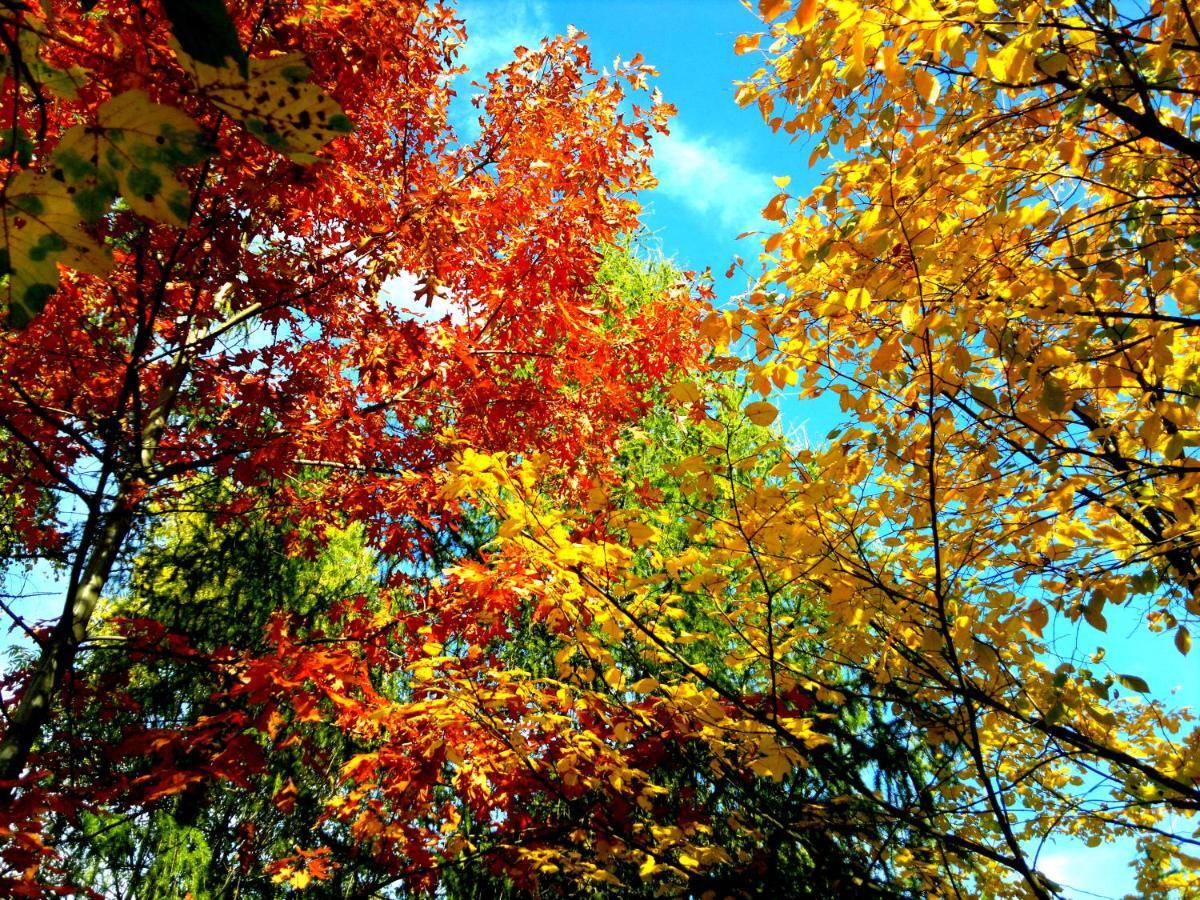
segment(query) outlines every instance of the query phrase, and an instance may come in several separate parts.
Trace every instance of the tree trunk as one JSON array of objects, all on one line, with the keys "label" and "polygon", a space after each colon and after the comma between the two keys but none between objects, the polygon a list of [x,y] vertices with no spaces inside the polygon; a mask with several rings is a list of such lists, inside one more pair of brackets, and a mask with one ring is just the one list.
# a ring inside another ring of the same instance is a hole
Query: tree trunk
[{"label": "tree trunk", "polygon": [[[0,780],[11,781],[18,779],[26,767],[29,755],[47,720],[54,697],[66,674],[72,667],[79,646],[87,635],[88,626],[119,553],[133,523],[133,508],[123,490],[118,496],[93,547],[81,578],[67,595],[61,617],[42,649],[38,662],[22,693],[17,707],[9,719],[0,748]],[[11,799],[12,788],[0,788],[0,803]]]}]

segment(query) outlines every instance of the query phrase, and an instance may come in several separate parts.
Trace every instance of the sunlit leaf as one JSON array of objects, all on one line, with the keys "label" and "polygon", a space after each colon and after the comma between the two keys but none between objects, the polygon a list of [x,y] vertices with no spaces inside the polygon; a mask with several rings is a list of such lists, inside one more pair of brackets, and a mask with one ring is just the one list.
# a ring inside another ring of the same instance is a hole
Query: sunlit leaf
[{"label": "sunlit leaf", "polygon": [[118,194],[137,213],[151,219],[182,227],[190,213],[191,197],[187,187],[175,176],[178,168],[198,162],[206,153],[199,129],[189,117],[174,107],[153,103],[143,91],[129,91],[112,98],[98,109],[96,124],[76,126],[63,135],[52,155],[56,176],[65,182],[74,204],[85,221],[94,221],[104,214]]},{"label": "sunlit leaf", "polygon": [[766,401],[756,401],[747,405],[744,410],[746,416],[753,424],[764,427],[770,425],[778,416],[778,409],[772,404]]},{"label": "sunlit leaf", "polygon": [[299,162],[313,162],[316,158],[314,154],[332,140],[353,131],[352,123],[339,106],[323,89],[309,81],[311,72],[302,55],[294,53],[249,61],[249,76],[243,76],[234,63],[218,67],[201,62],[180,51],[179,56],[184,66],[193,76],[200,91],[218,107],[245,126],[248,131],[269,147]]},{"label": "sunlit leaf", "polygon": [[24,170],[11,177],[1,200],[4,246],[0,251],[0,273],[5,278],[2,288],[9,326],[22,329],[43,309],[48,298],[59,287],[59,264],[90,274],[103,274],[111,264],[108,251],[80,228],[81,217],[65,184],[47,175]]}]

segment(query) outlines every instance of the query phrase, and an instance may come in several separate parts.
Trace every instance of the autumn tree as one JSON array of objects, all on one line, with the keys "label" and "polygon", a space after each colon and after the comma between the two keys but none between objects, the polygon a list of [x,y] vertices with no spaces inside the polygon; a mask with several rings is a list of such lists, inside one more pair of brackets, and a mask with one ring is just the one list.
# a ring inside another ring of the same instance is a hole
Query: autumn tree
[{"label": "autumn tree", "polygon": [[[320,884],[321,891],[377,889],[390,895],[521,896],[534,892],[631,896],[672,893],[919,896],[921,885],[883,853],[901,839],[917,854],[934,852],[928,837],[894,822],[874,795],[913,799],[925,762],[904,743],[904,725],[860,683],[820,669],[816,635],[825,615],[808,584],[763,573],[755,553],[729,546],[738,522],[790,534],[796,514],[774,523],[767,504],[803,466],[788,452],[763,403],[741,412],[745,391],[698,374],[655,392],[658,410],[624,430],[615,466],[573,473],[564,493],[564,468],[546,453],[525,458],[462,447],[441,477],[443,496],[459,510],[457,548],[435,549],[414,578],[416,557],[404,556],[404,574],[315,611],[278,602],[263,640],[239,639],[240,653],[200,652],[205,628],[229,629],[219,618],[199,630],[182,624],[170,591],[158,617],[173,617],[173,630],[131,622],[123,637],[148,669],[121,687],[124,697],[151,699],[157,682],[197,683],[220,704],[128,730],[120,760],[151,794],[151,816],[84,858],[104,858],[110,871],[140,845],[147,879],[172,871],[182,884],[205,878],[202,860],[214,850],[212,816],[274,824],[258,843],[237,831],[236,844],[253,858],[237,884],[253,894]],[[659,302],[678,275],[610,251],[599,268],[595,294],[609,294],[631,313]],[[206,525],[184,578],[172,572],[179,549],[148,549],[133,594],[197,583],[202,598],[227,581],[204,568],[221,527]],[[228,787],[211,784],[214,738],[240,740],[238,758],[266,757],[261,766],[227,771]],[[152,709],[179,709],[168,696],[114,718],[128,727]],[[172,852],[182,832],[195,841],[172,870],[156,854]],[[286,854],[270,841],[296,842]],[[253,722],[249,743],[237,735]]]},{"label": "autumn tree", "polygon": [[739,310],[713,319],[708,331],[731,347],[752,342],[749,382],[763,392],[797,383],[802,397],[836,391],[847,422],[804,458],[817,472],[788,489],[809,519],[783,549],[787,565],[803,564],[834,618],[820,638],[832,663],[870,674],[876,695],[893,701],[928,748],[931,778],[919,801],[896,806],[896,821],[938,837],[941,855],[922,859],[897,846],[893,856],[936,891],[1052,896],[1059,889],[1037,870],[1040,847],[1060,836],[1098,846],[1121,837],[1137,840],[1137,886],[1146,896],[1197,890],[1198,730],[1146,672],[1108,666],[1106,633],[1136,631],[1168,654],[1188,654],[1197,614],[1196,496],[1197,194],[1200,154],[1196,131],[1200,32],[1190,3],[828,3],[762,2],[767,31],[738,40],[739,50],[762,53],[763,67],[739,89],[739,101],[758,106],[770,127],[813,142],[812,161],[829,160],[828,176],[805,197],[779,193],[763,213],[780,226],[763,243],[763,272]]},{"label": "autumn tree", "polygon": [[[620,896],[832,896],[917,896],[918,886],[897,873],[879,849],[902,834],[893,820],[854,798],[854,787],[905,792],[921,762],[900,744],[885,709],[847,680],[824,684],[810,679],[818,649],[800,633],[824,615],[804,583],[773,580],[764,585],[751,557],[727,551],[723,538],[739,516],[758,516],[756,490],[782,485],[793,464],[783,435],[757,409],[754,422],[741,413],[746,391],[727,373],[701,372],[662,391],[660,407],[624,432],[615,471],[592,479],[578,504],[564,504],[553,490],[553,467],[534,459],[515,471],[502,457],[465,454],[449,487],[495,522],[490,538],[450,573],[433,659],[417,666],[424,681],[470,714],[458,727],[499,747],[454,761],[454,781],[469,784],[484,770],[495,794],[520,790],[517,821],[495,820],[500,797],[471,796],[458,827],[479,861],[448,873],[450,896],[466,884],[511,885],[573,895],[584,885]],[[656,295],[673,279],[669,267],[642,267],[617,254],[600,271],[625,296]],[[455,679],[485,679],[474,699]],[[811,766],[793,766],[797,738]],[[780,720],[797,731],[776,742]],[[914,850],[925,843],[920,835],[907,835]],[[496,694],[522,701],[496,704]]]},{"label": "autumn tree", "polygon": [[[824,615],[802,583],[763,578],[752,556],[725,546],[734,521],[762,516],[760,491],[777,491],[794,464],[778,434],[741,414],[742,390],[699,374],[660,393],[662,408],[624,433],[616,468],[585,473],[572,503],[559,490],[562,473],[549,457],[517,458],[463,448],[443,489],[490,524],[485,540],[428,588],[416,640],[370,635],[360,659],[348,654],[337,660],[344,688],[312,690],[339,726],[367,746],[344,767],[345,780],[329,819],[349,826],[355,845],[408,861],[406,888],[457,895],[482,887],[485,893],[749,895],[763,889],[795,895],[919,895],[919,885],[895,870],[881,849],[903,832],[916,852],[927,842],[896,824],[870,797],[875,791],[908,795],[923,761],[908,755],[881,703],[839,676],[817,681],[810,630]],[[617,293],[632,296],[671,272],[633,268],[619,255],[600,269],[642,286]],[[366,688],[371,667],[393,674],[402,691]],[[703,384],[725,411],[710,421],[703,412]],[[274,685],[257,686],[258,702],[276,703]],[[704,459],[727,467],[709,475]]]},{"label": "autumn tree", "polygon": [[[314,559],[288,556],[285,523],[272,523],[258,509],[232,517],[225,515],[227,484],[192,485],[174,509],[161,509],[132,560],[130,573],[110,581],[115,596],[102,607],[104,627],[85,647],[89,653],[74,673],[71,709],[42,748],[43,758],[54,758],[54,791],[90,790],[95,770],[150,787],[148,805],[92,804],[80,821],[57,818],[54,844],[64,855],[65,881],[121,896],[222,895],[269,896],[319,877],[321,892],[342,897],[376,892],[405,897],[431,872],[411,872],[402,860],[389,860],[347,837],[344,825],[324,817],[325,805],[342,797],[341,771],[352,756],[372,749],[376,741],[360,739],[361,728],[331,727],[316,706],[275,708],[276,749],[239,779],[215,779],[185,742],[171,737],[220,718],[259,712],[229,697],[232,651],[253,657],[272,654],[266,627],[282,618],[310,635],[321,631],[312,648],[338,641],[347,604],[357,605],[353,615],[376,622],[437,623],[441,616],[421,599],[464,560],[481,560],[498,524],[483,507],[462,510],[446,533],[433,535],[421,554],[389,558],[367,549],[359,526],[327,532]],[[671,266],[644,264],[624,245],[604,250],[592,294],[603,294],[630,312],[653,305],[682,278]],[[486,850],[487,820],[470,823],[481,846],[475,853],[443,856],[434,873],[438,890],[452,897],[515,890],[506,870],[512,860]],[[553,670],[554,638],[522,615],[483,633],[509,666],[539,677]],[[403,673],[367,659],[380,704],[422,705]],[[273,869],[270,864],[311,840],[315,828],[330,863],[317,869]],[[425,656],[426,637],[386,627],[375,638],[400,654]],[[421,785],[468,814],[455,782],[434,766]],[[427,745],[436,732],[409,747],[411,756],[439,758]],[[169,762],[144,751],[157,741],[172,746]],[[261,748],[251,745],[241,752],[258,756]],[[310,652],[302,641],[292,655]],[[463,642],[479,633],[463,631]]]},{"label": "autumn tree", "polygon": [[[67,797],[51,791],[53,758],[40,755],[51,716],[73,716],[75,658],[97,634],[96,609],[161,510],[181,509],[200,484],[226,484],[220,517],[263,516],[287,526],[290,553],[310,550],[331,529],[357,523],[369,545],[394,557],[415,556],[455,528],[456,505],[442,496],[434,473],[465,444],[558,460],[567,474],[606,458],[618,425],[648,407],[647,386],[693,354],[693,342],[672,337],[693,315],[694,303],[682,287],[636,312],[591,291],[601,246],[636,224],[635,192],[650,185],[648,142],[670,111],[656,96],[628,108],[651,72],[639,60],[596,75],[578,33],[526,50],[479,85],[479,137],[460,141],[447,119],[455,52],[465,38],[463,24],[445,4],[407,2],[203,4],[202,22],[178,4],[43,4],[40,16],[17,4],[2,12],[6,132],[3,147],[4,302],[9,326],[0,341],[0,424],[7,436],[0,471],[11,508],[11,558],[59,561],[66,585],[60,613],[42,629],[20,605],[6,611],[27,634],[38,658],[4,688],[5,722],[0,749],[5,891],[66,889],[38,866],[51,853],[39,833],[47,814],[73,815],[79,802],[149,804],[204,777],[246,782],[289,716],[312,716],[311,687],[373,689],[371,682],[336,682],[337,665],[380,627],[374,616],[348,601],[336,635],[277,617],[264,638],[273,651],[247,660],[251,647],[211,658],[234,694],[188,729],[165,728],[139,748],[155,778],[102,780]],[[144,630],[129,652],[202,652]],[[252,703],[269,683],[279,704]],[[388,636],[425,615],[410,609]],[[300,869],[275,872],[298,884]]]},{"label": "autumn tree", "polygon": [[[286,527],[258,515],[219,516],[225,502],[220,484],[189,489],[183,509],[159,511],[126,576],[114,579],[98,613],[98,625],[72,675],[71,704],[55,717],[56,726],[42,742],[41,757],[53,760],[48,788],[59,794],[92,789],[96,772],[135,782],[155,781],[160,775],[152,756],[134,751],[151,737],[195,726],[198,721],[223,710],[226,684],[217,661],[232,651],[263,652],[268,622],[280,614],[319,620],[349,597],[372,597],[386,570],[363,540],[360,526],[330,531],[313,557],[288,554]],[[171,774],[184,780],[180,790],[166,782],[157,801],[143,805],[91,803],[78,817],[60,816],[48,824],[49,840],[61,853],[64,883],[86,887],[111,897],[172,898],[183,896],[270,896],[279,891],[266,867],[309,834],[330,791],[331,776],[355,749],[327,731],[314,740],[315,753],[274,752],[244,783],[203,777],[202,760],[183,756],[172,761]],[[332,896],[360,896],[388,878],[346,850],[326,891]]]}]

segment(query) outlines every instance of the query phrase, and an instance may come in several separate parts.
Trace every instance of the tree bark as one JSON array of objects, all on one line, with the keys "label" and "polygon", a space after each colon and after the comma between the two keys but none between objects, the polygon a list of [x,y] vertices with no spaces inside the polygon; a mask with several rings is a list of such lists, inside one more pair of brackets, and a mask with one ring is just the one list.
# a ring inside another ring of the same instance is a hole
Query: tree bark
[{"label": "tree bark", "polygon": [[[54,696],[72,666],[79,647],[86,636],[89,624],[122,546],[133,525],[133,505],[125,491],[121,491],[107,515],[79,580],[68,592],[61,617],[42,648],[41,656],[21,695],[17,708],[10,717],[0,748],[0,780],[15,781],[25,769],[31,750],[48,718]],[[0,802],[10,801],[12,788],[0,788]]]}]

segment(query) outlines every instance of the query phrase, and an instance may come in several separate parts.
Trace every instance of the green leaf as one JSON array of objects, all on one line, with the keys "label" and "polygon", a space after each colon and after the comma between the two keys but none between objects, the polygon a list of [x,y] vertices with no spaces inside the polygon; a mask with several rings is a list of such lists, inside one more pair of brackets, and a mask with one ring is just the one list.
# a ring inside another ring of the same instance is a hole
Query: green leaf
[{"label": "green leaf", "polygon": [[103,274],[110,266],[110,257],[106,249],[79,228],[82,218],[70,195],[66,184],[47,175],[26,170],[12,176],[0,201],[0,225],[3,229],[4,244],[0,252],[0,286],[9,324],[15,328],[23,328],[43,309],[48,298],[59,285],[59,263],[91,274]]},{"label": "green leaf", "polygon": [[307,81],[310,71],[301,54],[296,53],[249,61],[249,78],[242,76],[234,66],[213,67],[193,58],[177,47],[177,53],[184,67],[193,77],[201,92],[219,108],[242,123],[260,141],[297,162],[307,163],[316,161],[315,153],[334,138],[353,130],[352,124],[339,105],[318,86]]},{"label": "green leaf", "polygon": [[1043,407],[1052,413],[1062,413],[1066,407],[1066,400],[1062,385],[1058,380],[1048,376],[1043,382],[1041,398]]},{"label": "green leaf", "polygon": [[1135,327],[1130,323],[1118,323],[1101,329],[1102,335],[1115,343],[1120,343],[1136,335],[1137,331]]},{"label": "green leaf", "polygon": [[1066,263],[1078,279],[1084,278],[1087,274],[1089,270],[1087,264],[1077,257],[1073,255],[1066,257]]},{"label": "green leaf", "polygon": [[240,42],[236,28],[222,0],[162,0],[163,7],[171,24],[172,33],[183,50],[194,59],[211,66],[220,67],[226,65],[227,60],[233,60],[243,78],[248,76],[248,57]]},{"label": "green leaf", "polygon": [[192,199],[188,190],[175,176],[175,169],[200,161],[206,154],[200,130],[188,116],[174,107],[153,103],[144,92],[135,90],[120,94],[99,107],[96,125],[72,127],[61,139],[52,154],[55,177],[63,179],[83,220],[92,221],[107,212],[116,195],[121,195],[132,210],[142,216],[176,226],[185,225]]},{"label": "green leaf", "polygon": [[990,409],[995,409],[999,407],[999,402],[995,392],[985,386],[972,384],[968,386],[968,390],[973,399],[978,403]]},{"label": "green leaf", "polygon": [[17,127],[0,132],[0,157],[7,159],[14,159],[22,167],[29,165],[32,160],[34,152],[34,146],[24,129]]},{"label": "green leaf", "polygon": [[1106,632],[1108,625],[1107,621],[1102,611],[1102,604],[1090,604],[1083,609],[1083,616],[1086,622],[1092,627],[1102,632]]},{"label": "green leaf", "polygon": [[1115,677],[1121,685],[1130,690],[1141,693],[1148,693],[1150,689],[1148,684],[1143,678],[1134,675],[1120,674]]}]

